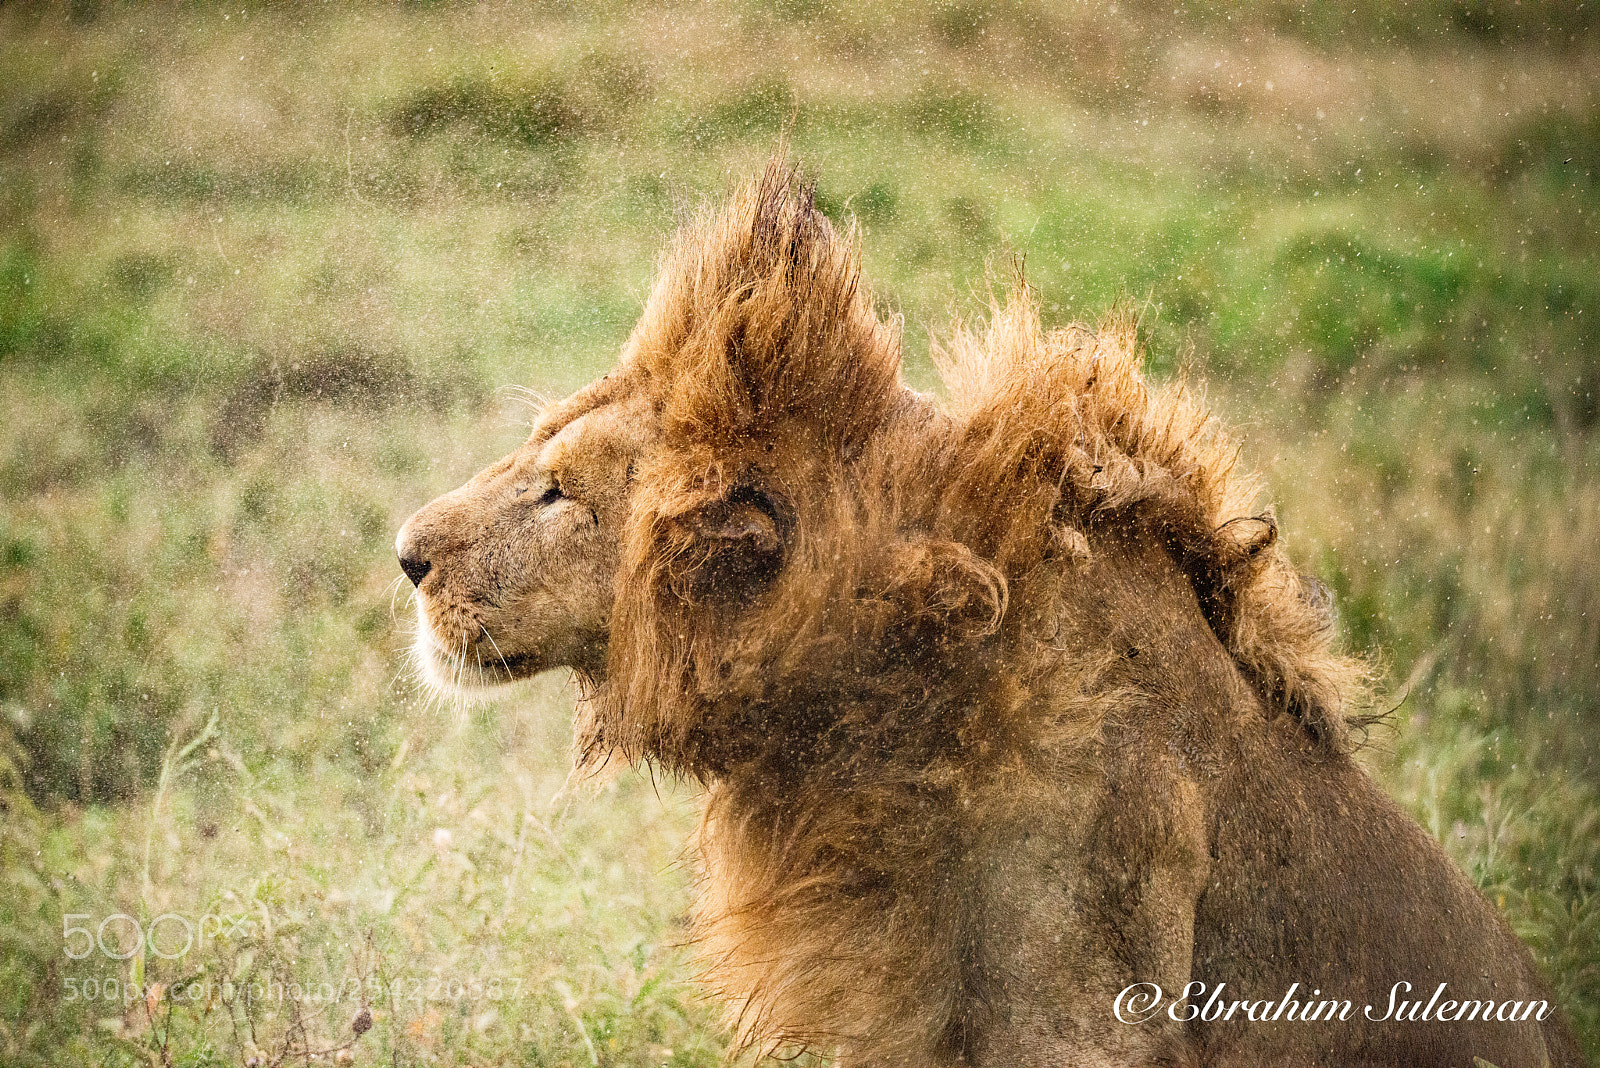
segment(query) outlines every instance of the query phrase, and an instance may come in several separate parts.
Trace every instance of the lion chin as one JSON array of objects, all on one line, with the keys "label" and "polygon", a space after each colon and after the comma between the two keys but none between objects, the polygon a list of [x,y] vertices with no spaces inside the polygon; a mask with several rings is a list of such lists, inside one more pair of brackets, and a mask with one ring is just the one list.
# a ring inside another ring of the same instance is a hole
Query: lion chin
[{"label": "lion chin", "polygon": [[509,686],[567,663],[563,658],[524,652],[505,653],[485,628],[476,641],[459,644],[452,650],[441,643],[429,621],[427,608],[419,603],[418,620],[409,656],[417,677],[425,687],[441,696],[468,701],[487,699]]},{"label": "lion chin", "polygon": [[481,699],[506,686],[536,673],[513,674],[509,668],[493,670],[482,662],[481,654],[470,656],[448,652],[432,635],[424,619],[418,625],[410,654],[418,677],[427,688],[443,697],[470,700]]},{"label": "lion chin", "polygon": [[[777,159],[721,211],[704,214],[678,235],[614,372],[543,411],[526,444],[407,520],[396,548],[419,601],[415,657],[429,686],[471,698],[559,664],[586,680],[574,727],[582,766],[641,761],[705,786],[693,928],[706,986],[723,1000],[736,1044],[765,1052],[813,1050],[846,1065],[1464,1065],[1580,1065],[1583,1059],[1528,951],[1445,852],[1377,786],[1354,756],[1367,702],[1368,668],[1337,650],[1326,589],[1293,568],[1228,436],[1185,388],[1146,383],[1131,321],[1045,332],[1026,285],[934,349],[947,400],[903,385],[897,319],[881,319],[861,274],[854,235],[836,232],[787,163]],[[1398,984],[1473,1011],[1469,1019],[1381,1015]],[[1268,999],[1282,999],[1269,1025],[1251,1007]],[[1502,1023],[1505,1004],[1543,1009]]]}]

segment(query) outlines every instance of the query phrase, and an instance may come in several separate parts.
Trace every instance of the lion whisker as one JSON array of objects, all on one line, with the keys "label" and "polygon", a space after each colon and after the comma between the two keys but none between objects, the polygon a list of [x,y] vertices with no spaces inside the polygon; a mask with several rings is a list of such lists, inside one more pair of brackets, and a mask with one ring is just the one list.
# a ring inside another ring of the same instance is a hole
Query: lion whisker
[{"label": "lion whisker", "polygon": [[514,674],[492,635],[484,625],[480,622],[480,630],[485,638],[489,641],[501,663],[506,673],[508,680],[514,678]]},{"label": "lion whisker", "polygon": [[401,583],[405,581],[406,575],[402,574],[395,577],[391,582],[388,587],[391,593],[390,606],[390,614],[391,622],[397,621],[397,616],[395,608],[395,601],[398,595]]}]

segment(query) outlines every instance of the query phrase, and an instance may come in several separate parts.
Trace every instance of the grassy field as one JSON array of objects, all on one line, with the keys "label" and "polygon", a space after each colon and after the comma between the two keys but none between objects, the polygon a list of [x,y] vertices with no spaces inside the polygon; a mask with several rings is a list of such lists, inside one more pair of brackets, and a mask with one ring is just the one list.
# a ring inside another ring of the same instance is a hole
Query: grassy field
[{"label": "grassy field", "polygon": [[1020,255],[1054,325],[1099,315],[1119,299],[1139,307],[1154,375],[1191,369],[1266,473],[1292,553],[1336,590],[1345,637],[1382,663],[1396,710],[1365,751],[1370,767],[1495,900],[1544,965],[1592,1056],[1600,1055],[1600,301],[1600,14],[1592,3],[1244,4],[782,3],[693,5],[6,5],[0,8],[0,557],[0,1064],[233,1065],[348,1061],[360,1064],[713,1065],[724,1057],[714,1012],[689,985],[680,927],[692,871],[693,793],[633,772],[597,785],[568,782],[570,691],[558,677],[466,711],[429,703],[402,666],[410,622],[390,543],[405,515],[516,444],[531,414],[522,391],[559,396],[610,366],[677,218],[759,165],[785,129],[832,216],[857,219],[882,306],[906,317],[909,378],[931,387],[928,337],[981,308],[988,270]]}]

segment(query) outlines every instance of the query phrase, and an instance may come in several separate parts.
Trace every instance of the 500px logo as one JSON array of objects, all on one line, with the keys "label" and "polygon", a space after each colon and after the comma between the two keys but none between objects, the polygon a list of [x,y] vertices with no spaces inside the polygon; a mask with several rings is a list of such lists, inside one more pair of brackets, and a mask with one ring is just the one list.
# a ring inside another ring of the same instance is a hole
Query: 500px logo
[{"label": "500px logo", "polygon": [[219,915],[208,913],[195,920],[181,914],[169,912],[158,916],[143,924],[134,916],[124,913],[110,914],[91,927],[79,925],[77,921],[93,921],[93,914],[63,914],[63,951],[70,960],[83,960],[98,950],[104,956],[117,960],[128,960],[140,952],[141,946],[157,957],[170,960],[180,959],[196,946],[217,938],[229,939],[252,936],[260,927],[251,914]]}]

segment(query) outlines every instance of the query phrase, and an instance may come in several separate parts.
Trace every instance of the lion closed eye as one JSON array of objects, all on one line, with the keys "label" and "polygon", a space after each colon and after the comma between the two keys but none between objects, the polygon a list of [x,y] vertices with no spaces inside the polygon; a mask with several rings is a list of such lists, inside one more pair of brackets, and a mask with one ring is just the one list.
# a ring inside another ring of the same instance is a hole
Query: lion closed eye
[{"label": "lion closed eye", "polygon": [[566,665],[598,674],[603,669],[620,531],[627,514],[629,471],[653,433],[654,413],[638,398],[622,398],[581,412],[570,403],[551,410],[525,446],[413,516],[396,537],[402,568],[416,586],[419,621],[415,653],[428,681],[438,687],[471,690],[528,677],[552,667]]},{"label": "lion closed eye", "polygon": [[[706,983],[724,999],[738,1042],[762,1050],[811,1048],[866,1065],[1261,1064],[1581,1064],[1577,1048],[1526,952],[1480,893],[1352,759],[1349,724],[1363,702],[1364,667],[1334,650],[1327,591],[1291,566],[1224,433],[1184,390],[1146,385],[1128,323],[1043,333],[1026,289],[937,350],[949,398],[941,403],[900,383],[900,337],[876,315],[850,237],[837,234],[785,163],[775,162],[722,209],[680,232],[614,372],[545,412],[523,447],[410,518],[396,544],[419,598],[418,656],[434,686],[473,690],[567,664],[587,678],[575,725],[581,762],[646,761],[705,784],[695,924]],[[1129,989],[1177,999],[1196,987],[1237,1002],[1295,1004],[1290,1024],[1259,1022],[1253,1010],[1123,1015]],[[1447,1020],[1380,1015],[1400,983],[1463,1008]],[[1375,1014],[1323,1012],[1328,1001],[1376,1006]]]}]

